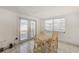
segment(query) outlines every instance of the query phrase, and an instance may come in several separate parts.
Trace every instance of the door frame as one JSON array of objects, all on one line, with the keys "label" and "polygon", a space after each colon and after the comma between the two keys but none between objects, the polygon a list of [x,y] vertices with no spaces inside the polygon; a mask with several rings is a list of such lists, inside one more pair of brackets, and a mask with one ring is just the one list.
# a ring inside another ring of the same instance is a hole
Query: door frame
[{"label": "door frame", "polygon": [[[35,37],[37,35],[37,21],[36,20],[30,20],[29,22],[31,22],[31,21],[35,21]],[[31,27],[31,24],[30,24]],[[30,28],[32,28],[30,27]],[[32,30],[30,29],[30,30]],[[33,37],[31,39],[33,38]]]},{"label": "door frame", "polygon": [[[33,19],[25,18],[24,17],[19,17],[19,41],[21,43],[30,40],[29,38],[28,40],[24,40],[22,41],[20,40],[20,25],[22,25],[20,24],[21,19],[28,20],[28,28],[29,30],[32,30],[29,28],[31,26],[30,21],[35,21],[35,37],[37,35],[37,21]],[[28,35],[29,35],[29,32],[28,32]],[[31,39],[33,39],[31,38]]]}]

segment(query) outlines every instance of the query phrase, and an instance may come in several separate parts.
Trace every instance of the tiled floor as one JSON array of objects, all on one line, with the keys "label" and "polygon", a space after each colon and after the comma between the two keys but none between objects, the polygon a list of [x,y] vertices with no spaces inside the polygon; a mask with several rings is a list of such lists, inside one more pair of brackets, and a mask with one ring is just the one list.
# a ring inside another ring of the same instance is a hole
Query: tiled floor
[{"label": "tiled floor", "polygon": [[16,46],[11,49],[6,50],[2,53],[33,53],[33,49],[34,45],[33,44],[33,40],[29,41],[28,41]]},{"label": "tiled floor", "polygon": [[[34,41],[32,40],[27,42],[26,42],[16,46],[11,49],[6,50],[2,53],[33,53]],[[61,42],[59,42],[58,45],[58,53],[78,53],[79,51],[79,47],[71,45]]]},{"label": "tiled floor", "polygon": [[61,53],[79,53],[79,47],[74,45],[68,44],[63,42],[59,42],[58,45],[58,52]]}]

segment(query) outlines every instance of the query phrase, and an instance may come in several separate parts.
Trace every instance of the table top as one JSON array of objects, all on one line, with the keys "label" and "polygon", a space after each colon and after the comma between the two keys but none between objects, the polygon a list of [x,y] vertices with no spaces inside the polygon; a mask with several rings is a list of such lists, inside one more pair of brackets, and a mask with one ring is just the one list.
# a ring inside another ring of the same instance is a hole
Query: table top
[{"label": "table top", "polygon": [[37,35],[37,39],[43,40],[47,40],[52,37],[51,33],[49,36],[48,33],[43,32]]}]

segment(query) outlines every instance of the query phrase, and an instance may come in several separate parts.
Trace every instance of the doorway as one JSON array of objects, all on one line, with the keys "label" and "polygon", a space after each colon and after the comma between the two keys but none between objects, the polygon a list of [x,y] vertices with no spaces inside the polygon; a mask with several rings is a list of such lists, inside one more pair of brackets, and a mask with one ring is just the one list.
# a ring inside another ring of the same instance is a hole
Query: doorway
[{"label": "doorway", "polygon": [[21,42],[32,39],[36,34],[36,21],[35,20],[31,20],[23,18],[21,18],[20,21],[20,42]]}]

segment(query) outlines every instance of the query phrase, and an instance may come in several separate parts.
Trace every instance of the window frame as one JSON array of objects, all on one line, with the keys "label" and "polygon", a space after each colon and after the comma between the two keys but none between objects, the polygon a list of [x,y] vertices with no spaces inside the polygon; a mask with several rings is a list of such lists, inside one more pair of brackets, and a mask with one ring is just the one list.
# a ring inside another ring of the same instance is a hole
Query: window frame
[{"label": "window frame", "polygon": [[[54,29],[53,30],[54,26],[53,28],[53,22],[52,18],[48,18],[50,19],[45,19],[44,22],[44,30],[48,32],[52,32]],[[46,28],[45,23],[46,20],[49,20],[47,21],[52,20],[52,24],[51,27],[52,25],[52,30],[46,30],[45,26]]]},{"label": "window frame", "polygon": [[[66,29],[65,24],[66,26],[66,21],[64,17],[60,17],[62,18],[49,18],[44,20],[44,30],[48,32],[54,32],[52,31],[61,32],[65,32]],[[55,26],[54,28],[55,24],[55,19],[64,19],[64,29],[62,30],[55,30]],[[48,20],[52,20],[52,24],[53,28],[52,29],[54,30],[50,31],[45,29],[45,21]]]}]

